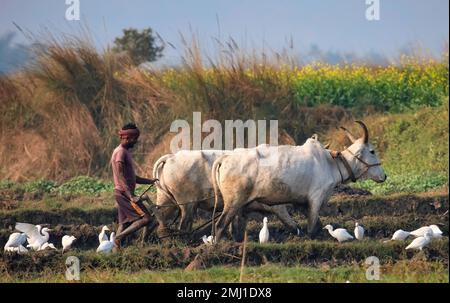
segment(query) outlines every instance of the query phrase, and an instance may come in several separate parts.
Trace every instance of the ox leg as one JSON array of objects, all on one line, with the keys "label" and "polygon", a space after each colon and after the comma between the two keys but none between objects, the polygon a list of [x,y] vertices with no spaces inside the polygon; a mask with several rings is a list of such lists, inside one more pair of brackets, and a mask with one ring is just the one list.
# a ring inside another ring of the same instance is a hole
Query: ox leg
[{"label": "ox leg", "polygon": [[219,242],[223,233],[229,225],[234,217],[235,217],[240,208],[234,207],[233,208],[229,207],[228,208],[224,208],[224,209],[216,225],[216,233],[215,238],[216,236],[216,242]]},{"label": "ox leg", "polygon": [[239,242],[243,242],[246,226],[247,226],[248,218],[244,215],[242,210],[240,210],[233,220],[231,226],[231,233],[234,241]]},{"label": "ox leg", "polygon": [[166,238],[169,234],[169,229],[168,225],[170,220],[174,220],[177,212],[178,211],[178,207],[173,205],[174,206],[168,205],[166,204],[165,206],[160,208],[160,212],[159,213],[156,217],[158,221],[157,235],[161,238]]},{"label": "ox leg", "polygon": [[308,225],[307,230],[308,228],[308,234],[311,238],[315,238],[320,228],[319,212],[322,203],[321,202],[311,202],[309,206],[308,221]]},{"label": "ox leg", "polygon": [[194,204],[195,203],[190,203],[192,204],[187,204],[180,207],[181,209],[181,216],[179,226],[179,230],[183,232],[190,232],[192,228],[193,219],[195,211]]},{"label": "ox leg", "polygon": [[271,208],[273,213],[281,220],[283,224],[291,230],[293,234],[299,235],[300,233],[300,228],[290,215],[287,209],[286,205],[276,205],[278,206],[274,206]]},{"label": "ox leg", "polygon": [[158,224],[157,233],[158,237],[165,239],[169,234],[169,224],[171,224],[173,220],[175,220],[177,214],[179,210],[178,208],[170,198],[159,190],[158,189],[156,200],[156,205],[159,209],[154,211]]}]

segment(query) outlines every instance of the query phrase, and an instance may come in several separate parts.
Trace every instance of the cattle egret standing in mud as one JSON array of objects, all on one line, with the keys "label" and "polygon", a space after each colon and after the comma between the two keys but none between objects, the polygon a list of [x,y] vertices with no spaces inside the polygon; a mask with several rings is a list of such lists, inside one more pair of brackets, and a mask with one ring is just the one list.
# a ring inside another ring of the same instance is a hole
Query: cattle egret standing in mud
[{"label": "cattle egret standing in mud", "polygon": [[20,231],[25,233],[27,236],[28,243],[27,247],[31,247],[34,250],[39,250],[40,247],[49,240],[49,235],[48,231],[52,230],[46,227],[41,230],[39,225],[36,226],[31,224],[25,223],[16,223],[16,224],[15,228]]},{"label": "cattle egret standing in mud", "polygon": [[64,252],[66,250],[70,249],[70,248],[72,244],[76,239],[74,236],[65,235],[62,239],[62,248],[63,246],[62,252]]},{"label": "cattle egret standing in mud", "polygon": [[442,232],[437,225],[432,225],[428,226],[425,226],[415,230],[410,233],[412,235],[415,237],[420,237],[426,235],[424,234],[430,230],[433,238],[437,238],[442,237]]},{"label": "cattle egret standing in mud", "polygon": [[433,232],[430,227],[430,229],[426,231],[424,236],[417,237],[416,239],[415,239],[405,248],[406,250],[411,249],[417,249],[422,250],[423,248],[424,247],[430,243],[433,236]]},{"label": "cattle egret standing in mud", "polygon": [[109,231],[109,229],[106,225],[104,226],[103,226],[101,231],[99,235],[99,241],[100,245],[103,241],[108,241],[108,238],[106,234],[106,231]]},{"label": "cattle egret standing in mud", "polygon": [[[27,237],[25,233],[19,233],[15,232],[17,233],[12,233],[9,237],[7,242],[4,247],[4,249],[6,252],[8,248],[17,248],[23,245],[26,241]],[[11,251],[13,250],[8,250]]]},{"label": "cattle egret standing in mud", "polygon": [[116,233],[112,232],[109,240],[102,241],[98,247],[96,251],[102,253],[107,253],[111,252],[114,246],[115,234]]},{"label": "cattle egret standing in mud", "polygon": [[260,232],[259,235],[259,242],[262,243],[267,243],[269,240],[269,233],[268,224],[267,226],[268,221],[267,217],[264,217],[263,222],[263,227]]},{"label": "cattle egret standing in mud", "polygon": [[364,228],[362,226],[361,227],[357,221],[355,224],[354,234],[356,239],[358,240],[362,240],[364,236]]},{"label": "cattle egret standing in mud", "polygon": [[353,239],[353,236],[350,235],[346,229],[340,228],[333,230],[333,228],[331,225],[327,225],[322,229],[327,229],[330,235],[336,239],[340,242],[342,242]]}]

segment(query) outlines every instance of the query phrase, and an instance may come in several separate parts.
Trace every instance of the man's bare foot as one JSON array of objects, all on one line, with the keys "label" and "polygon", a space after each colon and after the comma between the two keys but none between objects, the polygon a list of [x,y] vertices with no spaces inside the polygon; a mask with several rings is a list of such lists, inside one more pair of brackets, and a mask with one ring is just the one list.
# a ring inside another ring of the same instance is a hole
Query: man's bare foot
[{"label": "man's bare foot", "polygon": [[112,250],[113,252],[117,252],[121,249],[120,244],[120,239],[117,239],[117,237],[114,241],[113,249]]}]

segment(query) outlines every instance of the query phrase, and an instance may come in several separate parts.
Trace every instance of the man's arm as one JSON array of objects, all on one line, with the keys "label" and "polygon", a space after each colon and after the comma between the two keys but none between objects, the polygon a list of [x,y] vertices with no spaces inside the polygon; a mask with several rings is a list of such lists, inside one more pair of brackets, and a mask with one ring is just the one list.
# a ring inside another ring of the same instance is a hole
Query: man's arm
[{"label": "man's arm", "polygon": [[136,183],[139,184],[151,184],[155,183],[158,179],[154,178],[154,179],[143,178],[139,176],[136,175]]}]

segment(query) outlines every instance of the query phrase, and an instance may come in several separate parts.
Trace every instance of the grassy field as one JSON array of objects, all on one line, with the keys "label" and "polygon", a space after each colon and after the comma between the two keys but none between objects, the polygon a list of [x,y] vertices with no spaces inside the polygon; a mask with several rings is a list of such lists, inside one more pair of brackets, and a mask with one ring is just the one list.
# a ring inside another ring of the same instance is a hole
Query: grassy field
[{"label": "grassy field", "polygon": [[[247,247],[246,267],[243,280],[247,282],[349,282],[448,282],[448,211],[449,204],[448,189],[419,194],[402,194],[382,196],[351,196],[337,193],[321,211],[322,223],[352,230],[356,220],[366,229],[366,240],[338,244],[323,230],[315,240],[308,240],[303,234],[299,237],[292,234],[275,218],[269,217],[269,227],[272,243],[264,245],[256,243],[262,217],[250,222],[247,228],[249,236]],[[125,243],[126,247],[118,253],[104,256],[94,253],[98,243],[98,233],[104,223],[115,229],[116,211],[107,192],[93,198],[84,194],[70,195],[61,200],[61,196],[52,197],[61,205],[57,207],[38,198],[22,203],[18,201],[14,209],[1,208],[0,213],[0,246],[5,244],[14,222],[47,223],[53,228],[50,239],[60,249],[60,238],[65,234],[73,234],[78,238],[73,250],[64,254],[56,251],[36,252],[21,256],[0,251],[1,282],[65,282],[66,258],[71,255],[80,258],[81,282],[239,282],[242,244],[227,241],[214,248],[202,245],[200,240],[192,242],[182,238],[168,238],[160,241],[154,234],[147,235],[143,244],[141,235],[134,235]],[[441,239],[436,239],[422,252],[404,251],[408,242],[384,242],[397,229],[411,230],[428,224],[438,224],[445,236]],[[367,266],[364,262],[369,256],[376,256],[380,262],[381,277],[379,281],[367,281],[365,275]],[[303,232],[306,228],[306,218],[292,208],[292,214]],[[198,270],[192,271],[183,270],[198,255],[201,264]],[[198,217],[197,226],[207,218]]]},{"label": "grassy field", "polygon": [[[289,267],[271,264],[255,267],[246,267],[241,282],[260,283],[344,283],[348,281],[352,283],[440,283],[449,283],[448,267],[441,262],[429,262],[421,261],[411,262],[407,261],[384,265],[380,269],[379,280],[367,280],[366,275],[367,266],[338,266],[331,268],[327,265],[319,266],[297,266]],[[81,273],[79,282],[86,283],[159,283],[235,283],[241,281],[240,268],[234,267],[217,266],[212,268],[195,271],[186,271],[179,269],[160,271],[144,270],[136,272],[131,272],[112,270],[89,270]],[[68,282],[64,274],[48,272],[42,274],[38,277],[33,277],[25,279],[6,275],[0,278],[0,282],[21,283],[25,282],[42,283],[64,283]]]}]

